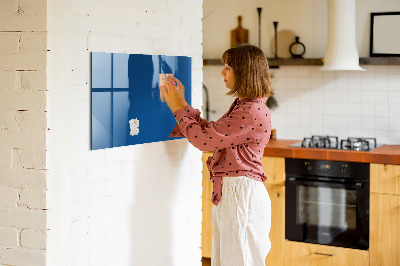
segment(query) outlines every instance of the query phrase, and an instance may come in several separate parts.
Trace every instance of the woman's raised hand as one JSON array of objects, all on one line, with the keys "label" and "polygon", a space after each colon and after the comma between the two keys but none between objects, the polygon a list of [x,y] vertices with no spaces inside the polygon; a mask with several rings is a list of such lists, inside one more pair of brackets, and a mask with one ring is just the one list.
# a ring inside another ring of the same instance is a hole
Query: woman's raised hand
[{"label": "woman's raised hand", "polygon": [[180,80],[172,76],[168,76],[168,79],[172,82],[176,82],[176,85],[178,89],[178,95],[180,103],[180,105],[184,108],[186,107],[187,103],[185,99],[185,88],[183,84],[182,84]]},{"label": "woman's raised hand", "polygon": [[177,79],[176,78],[172,78],[168,76],[168,77],[163,87],[160,87],[164,95],[167,104],[173,113],[177,110],[180,109],[184,109],[186,106],[186,102],[184,98],[184,87],[181,82]]}]

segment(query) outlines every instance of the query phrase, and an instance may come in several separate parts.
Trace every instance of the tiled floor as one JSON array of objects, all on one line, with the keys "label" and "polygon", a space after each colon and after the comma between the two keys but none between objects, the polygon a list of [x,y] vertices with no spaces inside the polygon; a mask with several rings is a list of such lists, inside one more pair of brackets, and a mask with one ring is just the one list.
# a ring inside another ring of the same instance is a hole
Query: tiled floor
[{"label": "tiled floor", "polygon": [[203,256],[202,261],[202,266],[211,266],[211,259],[209,258],[204,258]]}]

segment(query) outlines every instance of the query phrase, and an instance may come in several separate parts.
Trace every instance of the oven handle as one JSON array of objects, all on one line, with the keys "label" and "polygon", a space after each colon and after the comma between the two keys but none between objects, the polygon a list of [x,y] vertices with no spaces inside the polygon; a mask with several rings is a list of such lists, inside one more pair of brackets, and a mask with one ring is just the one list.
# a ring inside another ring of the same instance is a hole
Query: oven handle
[{"label": "oven handle", "polygon": [[306,185],[315,185],[322,184],[329,185],[329,184],[345,186],[346,187],[356,189],[360,189],[363,187],[363,183],[361,182],[352,183],[342,182],[338,182],[326,181],[326,182],[319,180],[314,181],[304,180],[303,178],[289,177],[288,176],[287,181],[292,181]]}]

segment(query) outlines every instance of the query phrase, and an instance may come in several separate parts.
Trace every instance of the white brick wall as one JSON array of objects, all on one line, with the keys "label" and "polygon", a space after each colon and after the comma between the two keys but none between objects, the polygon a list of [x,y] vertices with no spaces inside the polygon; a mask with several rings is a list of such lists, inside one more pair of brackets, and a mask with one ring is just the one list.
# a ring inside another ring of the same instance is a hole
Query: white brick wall
[{"label": "white brick wall", "polygon": [[47,47],[46,20],[46,1],[37,1],[33,2],[5,0],[0,2],[0,139],[0,265],[45,265],[45,248],[47,219],[46,204],[46,111],[46,51]]},{"label": "white brick wall", "polygon": [[[202,0],[120,0],[116,1],[71,0],[67,1],[49,1],[47,25],[48,30],[47,77],[48,96],[47,100],[48,120],[46,168],[48,168],[48,185],[47,202],[48,214],[47,264],[60,266],[79,265],[201,265],[201,153],[189,145],[186,140],[178,140],[102,150],[90,151],[90,74],[89,51],[175,55],[192,56],[192,103],[197,108],[201,106],[202,62]],[[39,202],[30,202],[38,207]]]},{"label": "white brick wall", "polygon": [[13,208],[17,207],[19,197],[18,192],[19,190],[15,188],[7,187],[0,187],[0,207]]},{"label": "white brick wall", "polygon": [[117,1],[43,1],[35,2],[6,0],[1,2],[0,15],[0,79],[0,176],[0,264],[11,265],[199,265],[201,260],[200,244],[201,200],[201,153],[193,148],[184,140],[171,141],[89,152],[89,108],[90,104],[89,69],[89,51],[159,54],[192,56],[192,102],[195,107],[201,106],[202,62],[202,0]]},{"label": "white brick wall", "polygon": [[22,248],[23,249],[6,248],[0,247],[0,256],[2,259],[2,264],[7,266],[10,265],[45,265],[45,252],[41,250],[37,250]]},{"label": "white brick wall", "polygon": [[32,230],[25,229],[21,231],[21,246],[24,247],[34,249],[42,249],[42,250],[46,249],[46,231]]},{"label": "white brick wall", "polygon": [[0,227],[0,247],[12,247],[17,248],[19,243],[19,230],[15,228],[8,228]]},{"label": "white brick wall", "polygon": [[0,226],[9,227],[27,228],[45,230],[46,228],[46,212],[41,210],[34,210],[22,208],[0,208],[0,214],[2,218],[1,223],[0,221]]}]

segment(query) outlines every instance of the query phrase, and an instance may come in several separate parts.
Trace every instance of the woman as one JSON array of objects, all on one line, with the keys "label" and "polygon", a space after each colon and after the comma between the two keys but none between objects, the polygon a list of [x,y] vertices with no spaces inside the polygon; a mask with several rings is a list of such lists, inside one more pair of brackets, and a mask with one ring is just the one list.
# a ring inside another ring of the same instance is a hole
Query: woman
[{"label": "woman", "polygon": [[268,64],[265,56],[259,48],[251,45],[244,45],[226,50],[222,56],[222,61],[225,65],[221,72],[226,86],[229,90],[227,95],[232,95],[237,97],[227,112],[217,122],[208,122],[200,117],[200,112],[194,109],[186,103],[182,92],[183,84],[175,78],[170,78],[162,89],[167,103],[178,123],[170,136],[184,136],[197,148],[203,151],[214,151],[214,155],[208,159],[207,164],[213,184],[213,190],[212,201],[214,205],[212,217],[213,223],[213,240],[212,265],[234,266],[238,265],[265,265],[265,259],[270,249],[269,235],[271,219],[271,203],[266,189],[263,183],[266,179],[261,162],[264,149],[269,140],[271,127],[270,111],[266,105],[267,97],[272,94]]}]

